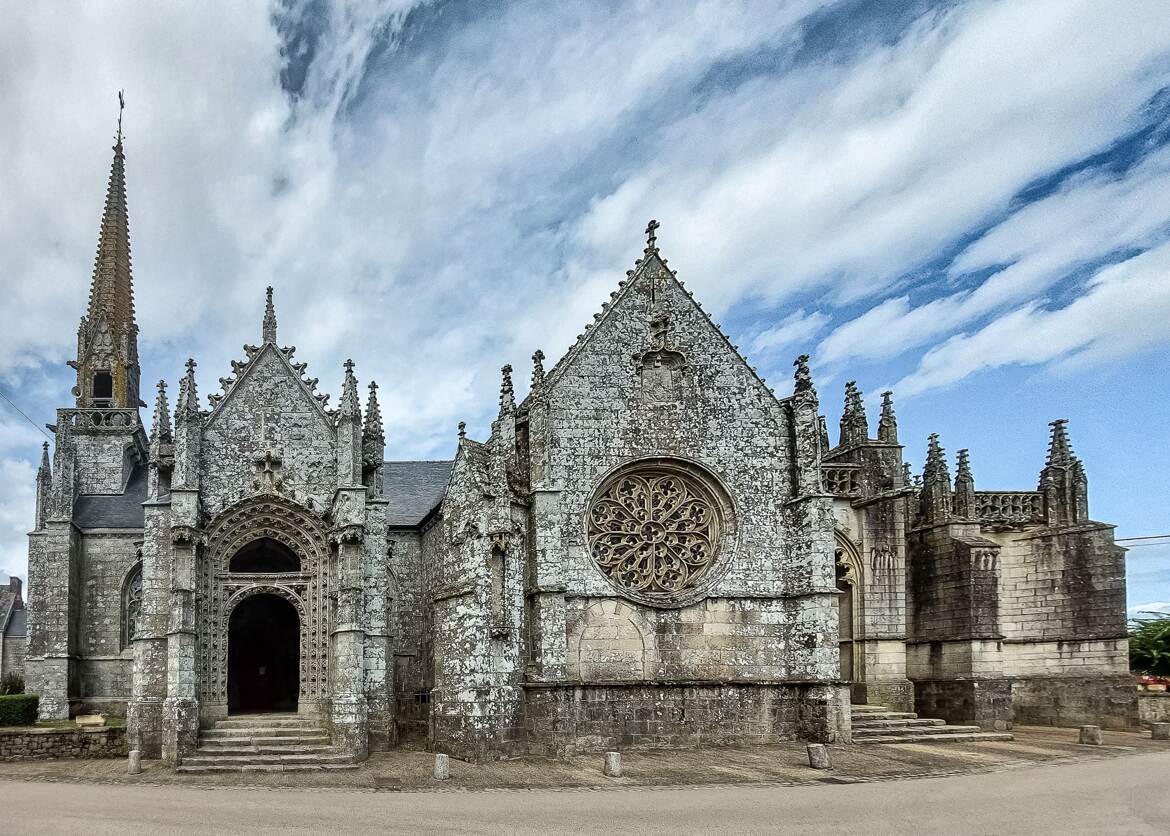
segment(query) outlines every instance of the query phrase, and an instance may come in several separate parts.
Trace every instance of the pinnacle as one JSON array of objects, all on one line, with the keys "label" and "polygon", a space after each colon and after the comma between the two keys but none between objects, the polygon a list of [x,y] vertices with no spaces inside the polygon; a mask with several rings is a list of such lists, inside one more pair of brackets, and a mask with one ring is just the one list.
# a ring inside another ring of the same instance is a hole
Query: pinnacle
[{"label": "pinnacle", "polygon": [[514,410],[516,405],[512,380],[512,365],[506,364],[501,368],[502,382],[501,380],[500,409],[501,415]]},{"label": "pinnacle", "polygon": [[384,431],[380,407],[376,393],[379,386],[372,380],[368,387],[369,391],[363,435],[368,438],[384,438]]},{"label": "pinnacle", "polygon": [[1058,419],[1049,423],[1052,429],[1047,461],[1047,466],[1066,467],[1071,466],[1076,460],[1071,447],[1066,428],[1069,419]]},{"label": "pinnacle", "polygon": [[269,285],[266,289],[266,300],[265,313],[262,328],[262,342],[275,344],[277,340],[277,322],[275,314],[273,299],[273,288]]},{"label": "pinnacle", "polygon": [[170,441],[172,436],[172,428],[166,394],[167,385],[164,380],[160,380],[157,385],[158,391],[152,425],[151,438],[157,441]]},{"label": "pinnacle", "polygon": [[533,368],[531,388],[535,390],[543,383],[545,375],[543,363],[546,354],[538,348],[532,356],[533,364]]},{"label": "pinnacle", "polygon": [[347,359],[344,364],[345,373],[342,394],[338,409],[339,417],[361,420],[361,407],[357,390],[357,382],[353,373],[354,365],[352,359]]}]

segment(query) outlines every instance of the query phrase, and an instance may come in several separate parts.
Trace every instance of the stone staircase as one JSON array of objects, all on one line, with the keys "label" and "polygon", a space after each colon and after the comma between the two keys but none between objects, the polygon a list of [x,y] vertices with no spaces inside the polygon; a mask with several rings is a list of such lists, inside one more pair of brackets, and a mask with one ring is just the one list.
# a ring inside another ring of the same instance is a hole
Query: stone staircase
[{"label": "stone staircase", "polygon": [[988,741],[1009,741],[1013,739],[1012,734],[999,732],[984,732],[977,726],[948,726],[944,720],[920,718],[914,713],[892,711],[882,705],[851,705],[852,740],[854,744],[967,742]]},{"label": "stone staircase", "polygon": [[316,720],[288,713],[235,716],[216,722],[213,728],[201,730],[197,751],[183,759],[176,772],[188,774],[279,772],[323,770],[348,770],[358,768],[351,756],[333,749],[328,735]]}]

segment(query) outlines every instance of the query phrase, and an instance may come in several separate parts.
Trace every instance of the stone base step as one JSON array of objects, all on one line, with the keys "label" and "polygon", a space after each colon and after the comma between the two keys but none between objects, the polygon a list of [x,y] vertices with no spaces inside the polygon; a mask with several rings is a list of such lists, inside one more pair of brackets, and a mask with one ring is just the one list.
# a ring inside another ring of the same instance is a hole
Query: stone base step
[{"label": "stone base step", "polygon": [[211,739],[217,739],[263,737],[300,737],[323,734],[321,728],[315,725],[297,726],[260,726],[252,727],[220,728],[217,724],[216,728],[201,730],[200,738]]},{"label": "stone base step", "polygon": [[855,740],[861,738],[879,738],[895,736],[926,737],[960,733],[978,733],[983,730],[977,726],[951,726],[943,724],[935,726],[885,729],[855,729],[853,735]]},{"label": "stone base step", "polygon": [[332,753],[271,754],[254,754],[230,755],[218,754],[210,755],[197,753],[183,758],[182,766],[234,766],[298,764],[305,765],[320,765],[353,762],[350,755],[334,752]]},{"label": "stone base step", "polygon": [[883,744],[916,743],[978,742],[1001,741],[1010,741],[1014,739],[1010,733],[975,732],[973,733],[953,733],[929,735],[897,735],[867,738],[863,737],[854,737],[853,742],[857,744]]},{"label": "stone base step", "polygon": [[198,764],[194,765],[184,764],[177,767],[176,772],[186,774],[211,774],[256,773],[303,772],[314,771],[342,771],[355,770],[359,767],[357,763],[341,763],[312,764],[304,763],[274,764],[224,765],[219,764],[211,765]]},{"label": "stone base step", "polygon": [[245,735],[212,737],[201,735],[199,739],[201,746],[214,747],[274,746],[305,746],[322,745],[327,746],[331,743],[328,736],[318,733],[313,735],[297,736],[282,736],[274,737]]},{"label": "stone base step", "polygon": [[203,756],[277,755],[308,754],[332,754],[334,751],[328,743],[309,745],[268,745],[252,746],[230,745],[209,745],[205,742],[198,747],[194,755]]},{"label": "stone base step", "polygon": [[860,729],[875,729],[918,728],[940,726],[946,725],[942,719],[916,718],[904,718],[884,720],[874,720],[855,718],[852,721],[852,726],[855,730]]}]

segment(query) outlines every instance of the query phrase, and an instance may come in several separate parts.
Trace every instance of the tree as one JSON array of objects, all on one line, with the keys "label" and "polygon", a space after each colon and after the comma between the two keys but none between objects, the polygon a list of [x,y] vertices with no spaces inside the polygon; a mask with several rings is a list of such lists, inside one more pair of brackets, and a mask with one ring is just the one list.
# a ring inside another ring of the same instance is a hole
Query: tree
[{"label": "tree", "polygon": [[1148,617],[1134,619],[1131,623],[1129,637],[1129,646],[1131,667],[1134,672],[1160,676],[1170,676],[1170,615],[1158,613],[1143,613]]}]

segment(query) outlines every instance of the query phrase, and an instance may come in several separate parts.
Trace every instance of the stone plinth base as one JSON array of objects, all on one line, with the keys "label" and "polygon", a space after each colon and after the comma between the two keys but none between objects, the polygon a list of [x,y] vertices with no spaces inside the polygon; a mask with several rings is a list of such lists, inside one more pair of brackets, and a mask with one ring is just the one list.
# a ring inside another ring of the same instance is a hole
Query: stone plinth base
[{"label": "stone plinth base", "polygon": [[906,712],[913,712],[915,708],[914,686],[908,679],[868,682],[854,682],[850,687],[852,703],[884,706],[893,711]]},{"label": "stone plinth base", "polygon": [[1056,676],[1017,678],[1010,680],[1012,704],[1016,723],[1072,727],[1091,724],[1110,729],[1136,728],[1139,724],[1138,697],[1134,677],[1126,674],[1076,677]]},{"label": "stone plinth base", "polygon": [[1003,731],[1011,728],[1013,720],[1011,683],[1005,679],[958,679],[954,680],[914,680],[915,696],[915,711],[923,718],[943,719],[950,725],[976,725],[987,731]]},{"label": "stone plinth base", "polygon": [[432,690],[431,715],[431,747],[437,752],[446,753],[463,760],[482,763],[525,753],[524,696],[519,688],[510,686],[446,688]]},{"label": "stone plinth base", "polygon": [[525,687],[528,752],[557,757],[636,746],[763,744],[795,739],[826,743],[850,741],[848,684],[798,683],[613,682],[586,684],[529,683]]}]

